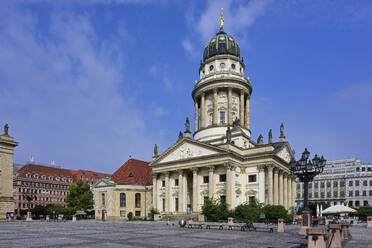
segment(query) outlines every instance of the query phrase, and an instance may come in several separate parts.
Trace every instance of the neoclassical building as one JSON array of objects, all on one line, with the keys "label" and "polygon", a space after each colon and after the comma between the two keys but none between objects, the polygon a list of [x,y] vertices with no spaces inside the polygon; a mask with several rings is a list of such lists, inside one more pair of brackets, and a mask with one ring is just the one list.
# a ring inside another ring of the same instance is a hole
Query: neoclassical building
[{"label": "neoclassical building", "polygon": [[193,137],[191,137],[190,124],[188,118],[185,123],[186,129],[183,135],[181,131],[178,141],[159,155],[155,146],[153,159],[151,163],[153,179],[153,205],[163,213],[183,213],[190,209],[195,213],[199,212],[206,198],[212,198],[227,202],[231,208],[248,201],[255,200],[267,204],[283,205],[287,209],[294,206],[295,194],[295,179],[289,168],[289,163],[294,154],[289,144],[285,139],[283,123],[281,127],[279,141],[274,142],[272,138],[272,131],[268,131],[268,142],[264,143],[263,136],[259,135],[257,142],[252,140],[250,126],[250,100],[252,92],[252,87],[249,78],[245,77],[245,65],[237,41],[223,30],[223,19],[221,15],[221,26],[219,31],[206,45],[201,63],[198,71],[200,78],[195,84],[192,94],[195,107],[194,130]]}]

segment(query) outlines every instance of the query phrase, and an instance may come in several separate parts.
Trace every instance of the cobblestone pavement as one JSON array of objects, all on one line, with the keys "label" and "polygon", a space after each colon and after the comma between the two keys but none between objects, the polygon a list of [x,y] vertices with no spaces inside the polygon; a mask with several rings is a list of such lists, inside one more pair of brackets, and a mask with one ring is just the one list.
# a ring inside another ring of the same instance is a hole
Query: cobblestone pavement
[{"label": "cobblestone pavement", "polygon": [[0,222],[0,247],[65,247],[119,247],[123,248],[136,247],[216,247],[272,247],[300,238],[297,234],[298,226],[286,226],[286,233],[249,232],[222,230],[214,230],[181,228],[177,225],[171,226],[167,226],[165,222],[142,222],[108,221],[103,222],[91,220],[83,220],[74,223],[70,221],[66,222],[46,222],[42,221],[24,222],[19,221],[11,223],[4,222]]},{"label": "cobblestone pavement", "polygon": [[350,235],[351,233],[351,240],[346,243],[345,248],[372,248],[372,228],[366,228],[366,223],[361,223],[363,224],[353,225],[349,228]]}]

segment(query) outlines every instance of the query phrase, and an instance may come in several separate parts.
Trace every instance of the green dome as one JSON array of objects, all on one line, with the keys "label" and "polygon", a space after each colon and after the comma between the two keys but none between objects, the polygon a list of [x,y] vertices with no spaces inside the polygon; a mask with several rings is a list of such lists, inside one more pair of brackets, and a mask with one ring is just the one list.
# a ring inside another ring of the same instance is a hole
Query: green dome
[{"label": "green dome", "polygon": [[234,39],[233,37],[225,33],[223,29],[221,28],[219,32],[208,42],[204,50],[203,59],[204,62],[208,59],[216,55],[228,54],[236,56],[240,58],[240,50],[238,44]]}]

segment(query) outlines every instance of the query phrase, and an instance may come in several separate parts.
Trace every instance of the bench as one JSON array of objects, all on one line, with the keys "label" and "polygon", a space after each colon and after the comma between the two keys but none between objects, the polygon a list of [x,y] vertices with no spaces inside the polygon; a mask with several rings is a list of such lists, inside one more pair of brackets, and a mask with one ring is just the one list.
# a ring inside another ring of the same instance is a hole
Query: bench
[{"label": "bench", "polygon": [[244,230],[242,229],[243,232],[245,229],[248,229],[250,232],[251,230],[256,231],[260,230],[272,232],[274,231],[274,228],[270,227],[262,227],[254,226],[254,224],[252,223],[246,223],[242,228],[244,227]]},{"label": "bench", "polygon": [[223,228],[223,224],[207,224],[206,227],[206,229],[211,229],[211,227],[216,227],[220,230],[224,229]]},{"label": "bench", "polygon": [[189,228],[195,228],[202,229],[204,224],[198,223],[190,223],[186,226]]}]

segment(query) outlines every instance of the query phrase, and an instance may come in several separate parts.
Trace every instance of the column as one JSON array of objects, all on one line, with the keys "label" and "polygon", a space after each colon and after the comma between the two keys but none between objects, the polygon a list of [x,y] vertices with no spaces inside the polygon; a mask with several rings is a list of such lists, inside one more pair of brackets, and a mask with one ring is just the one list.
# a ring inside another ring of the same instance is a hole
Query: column
[{"label": "column", "polygon": [[249,111],[250,107],[250,95],[248,94],[246,99],[245,114],[245,126],[248,130],[250,128],[249,113],[250,109]]},{"label": "column", "polygon": [[205,93],[203,93],[201,99],[200,113],[201,121],[201,128],[204,128],[205,126]]},{"label": "column", "polygon": [[279,203],[279,189],[278,174],[278,170],[276,167],[274,170],[274,181],[273,185],[274,189],[274,205],[278,205]]},{"label": "column", "polygon": [[228,125],[232,125],[233,120],[232,119],[232,88],[228,88]]},{"label": "column", "polygon": [[291,181],[291,179],[289,175],[287,175],[287,200],[288,210],[291,206],[292,208],[292,197],[291,199],[292,194]]},{"label": "column", "polygon": [[170,194],[169,177],[169,172],[166,172],[165,175],[165,212],[169,212],[170,210]]},{"label": "column", "polygon": [[186,170],[183,174],[183,182],[182,180],[183,186],[183,211],[185,212],[187,209],[187,194],[188,190],[187,186],[188,188],[187,181],[187,175]]},{"label": "column", "polygon": [[259,203],[265,203],[265,167],[262,166],[258,168],[259,171],[258,176],[259,188],[258,199]]},{"label": "column", "polygon": [[178,181],[178,212],[184,212],[184,207],[183,209],[184,203],[183,205],[184,200],[183,187],[183,170],[178,170],[179,174]]},{"label": "column", "polygon": [[208,195],[210,199],[213,198],[214,193],[215,189],[215,185],[214,172],[214,166],[210,166],[209,169],[209,180],[208,191]]},{"label": "column", "polygon": [[154,208],[160,209],[156,206],[158,206],[157,203],[158,202],[157,198],[158,194],[157,181],[157,174],[153,174],[152,176],[153,180],[153,204]]},{"label": "column", "polygon": [[243,127],[244,123],[244,92],[245,91],[241,90],[240,95],[240,118],[239,116],[240,120],[240,123]]},{"label": "column", "polygon": [[283,177],[283,204],[286,209],[288,209],[288,189],[287,185],[288,183],[287,174],[284,174]]},{"label": "column", "polygon": [[284,205],[283,188],[283,171],[280,170],[279,173],[279,205],[283,205],[282,206]]},{"label": "column", "polygon": [[231,209],[235,208],[235,202],[236,198],[235,191],[235,187],[234,166],[230,163],[226,163],[225,165],[227,170],[226,175],[227,182],[226,183],[226,201],[228,205],[229,203],[229,208]]},{"label": "column", "polygon": [[194,128],[194,132],[198,131],[199,127],[199,110],[198,101],[196,97],[194,101],[195,111],[195,115]]},{"label": "column", "polygon": [[218,123],[218,92],[216,88],[213,91],[214,98],[213,103],[214,110],[213,111],[213,125],[217,125]]},{"label": "column", "polygon": [[268,170],[268,203],[269,205],[273,205],[273,168],[272,166],[268,166],[267,168]]},{"label": "column", "polygon": [[198,167],[197,169],[196,167],[192,169],[193,173],[193,194],[192,205],[192,209],[194,213],[199,212],[198,206],[199,200],[198,202],[199,197],[198,196],[199,192],[198,177]]},{"label": "column", "polygon": [[295,201],[296,187],[296,183],[295,178],[291,178],[292,190],[292,198],[291,196],[292,200],[292,206],[296,207],[295,206]]}]

